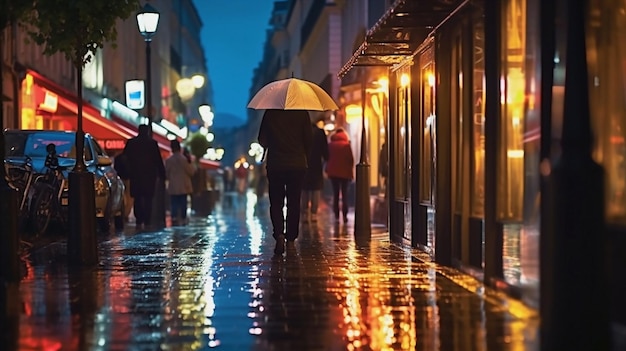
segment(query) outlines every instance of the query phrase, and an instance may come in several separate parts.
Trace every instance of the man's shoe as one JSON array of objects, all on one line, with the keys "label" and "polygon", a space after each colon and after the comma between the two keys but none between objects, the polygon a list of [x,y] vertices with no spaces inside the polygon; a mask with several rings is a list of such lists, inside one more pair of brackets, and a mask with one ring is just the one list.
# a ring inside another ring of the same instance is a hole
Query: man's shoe
[{"label": "man's shoe", "polygon": [[274,251],[274,254],[278,255],[282,255],[284,253],[285,249],[285,240],[284,236],[280,235],[276,240],[276,243]]}]

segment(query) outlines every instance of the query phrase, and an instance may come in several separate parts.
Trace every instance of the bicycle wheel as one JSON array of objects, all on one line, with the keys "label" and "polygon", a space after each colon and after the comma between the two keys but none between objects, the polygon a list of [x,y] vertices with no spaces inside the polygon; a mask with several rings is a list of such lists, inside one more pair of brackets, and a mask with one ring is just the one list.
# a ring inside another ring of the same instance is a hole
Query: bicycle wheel
[{"label": "bicycle wheel", "polygon": [[38,190],[32,207],[32,215],[31,213],[33,231],[35,235],[41,235],[45,234],[51,219],[55,204],[54,201],[56,201],[54,188],[46,184],[41,186]]}]

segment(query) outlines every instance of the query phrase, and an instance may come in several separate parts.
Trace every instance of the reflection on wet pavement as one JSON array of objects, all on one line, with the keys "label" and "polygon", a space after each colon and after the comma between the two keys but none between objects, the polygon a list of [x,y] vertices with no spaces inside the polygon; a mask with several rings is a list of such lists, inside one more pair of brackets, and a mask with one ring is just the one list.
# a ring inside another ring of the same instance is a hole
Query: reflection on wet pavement
[{"label": "reflection on wet pavement", "polygon": [[102,241],[100,245],[100,265],[95,269],[69,270],[65,264],[64,245],[58,244],[32,255],[27,262],[27,273],[12,295],[18,308],[3,321],[14,321],[14,327],[4,331],[6,350],[204,350],[214,348],[225,350],[516,350],[538,350],[537,321],[533,313],[516,313],[505,298],[493,298],[479,288],[472,291],[445,278],[436,266],[418,259],[414,252],[375,237],[367,247],[357,247],[352,239],[351,228],[329,223],[330,214],[320,214],[318,223],[305,224],[294,248],[289,248],[284,257],[273,258],[267,200],[258,201],[253,195],[239,199],[229,208],[218,207],[209,219],[196,219],[187,227],[170,228],[154,233],[135,233],[130,230]]}]

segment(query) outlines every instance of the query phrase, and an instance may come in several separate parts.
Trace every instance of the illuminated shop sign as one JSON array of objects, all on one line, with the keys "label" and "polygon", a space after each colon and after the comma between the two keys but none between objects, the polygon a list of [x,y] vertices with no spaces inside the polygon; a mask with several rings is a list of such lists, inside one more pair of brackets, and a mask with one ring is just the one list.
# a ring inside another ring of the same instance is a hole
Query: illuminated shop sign
[{"label": "illuminated shop sign", "polygon": [[144,107],[145,91],[144,80],[130,80],[125,82],[126,98],[126,105],[130,108],[134,110],[142,109]]},{"label": "illuminated shop sign", "polygon": [[56,113],[58,104],[58,98],[57,94],[54,93],[47,90],[45,90],[45,93],[43,101],[39,106],[39,110],[47,111],[48,112],[52,113]]},{"label": "illuminated shop sign", "polygon": [[112,150],[120,150],[124,149],[126,142],[126,140],[122,139],[104,139],[102,140],[98,140],[99,145],[103,148],[105,149]]}]

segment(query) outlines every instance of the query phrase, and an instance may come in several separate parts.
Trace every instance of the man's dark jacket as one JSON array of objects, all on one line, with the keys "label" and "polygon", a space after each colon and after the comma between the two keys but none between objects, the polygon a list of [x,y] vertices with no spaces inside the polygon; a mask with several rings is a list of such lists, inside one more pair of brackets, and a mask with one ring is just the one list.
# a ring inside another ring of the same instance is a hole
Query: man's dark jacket
[{"label": "man's dark jacket", "polygon": [[141,125],[137,136],[127,141],[124,151],[127,157],[129,168],[131,196],[153,196],[157,179],[164,181],[165,177],[165,172],[164,165],[157,142],[151,138],[150,131],[147,125]]},{"label": "man's dark jacket", "polygon": [[308,168],[304,179],[303,186],[303,190],[321,190],[323,187],[323,172],[324,162],[328,160],[329,154],[327,138],[325,132],[314,124],[312,126],[312,145],[308,159]]},{"label": "man's dark jacket", "polygon": [[299,110],[266,110],[263,117],[259,131],[258,140],[261,145],[266,149],[266,165],[268,172],[286,170],[292,170],[307,169],[308,165],[307,159],[310,152],[312,141],[311,124],[309,116],[307,111]]}]

